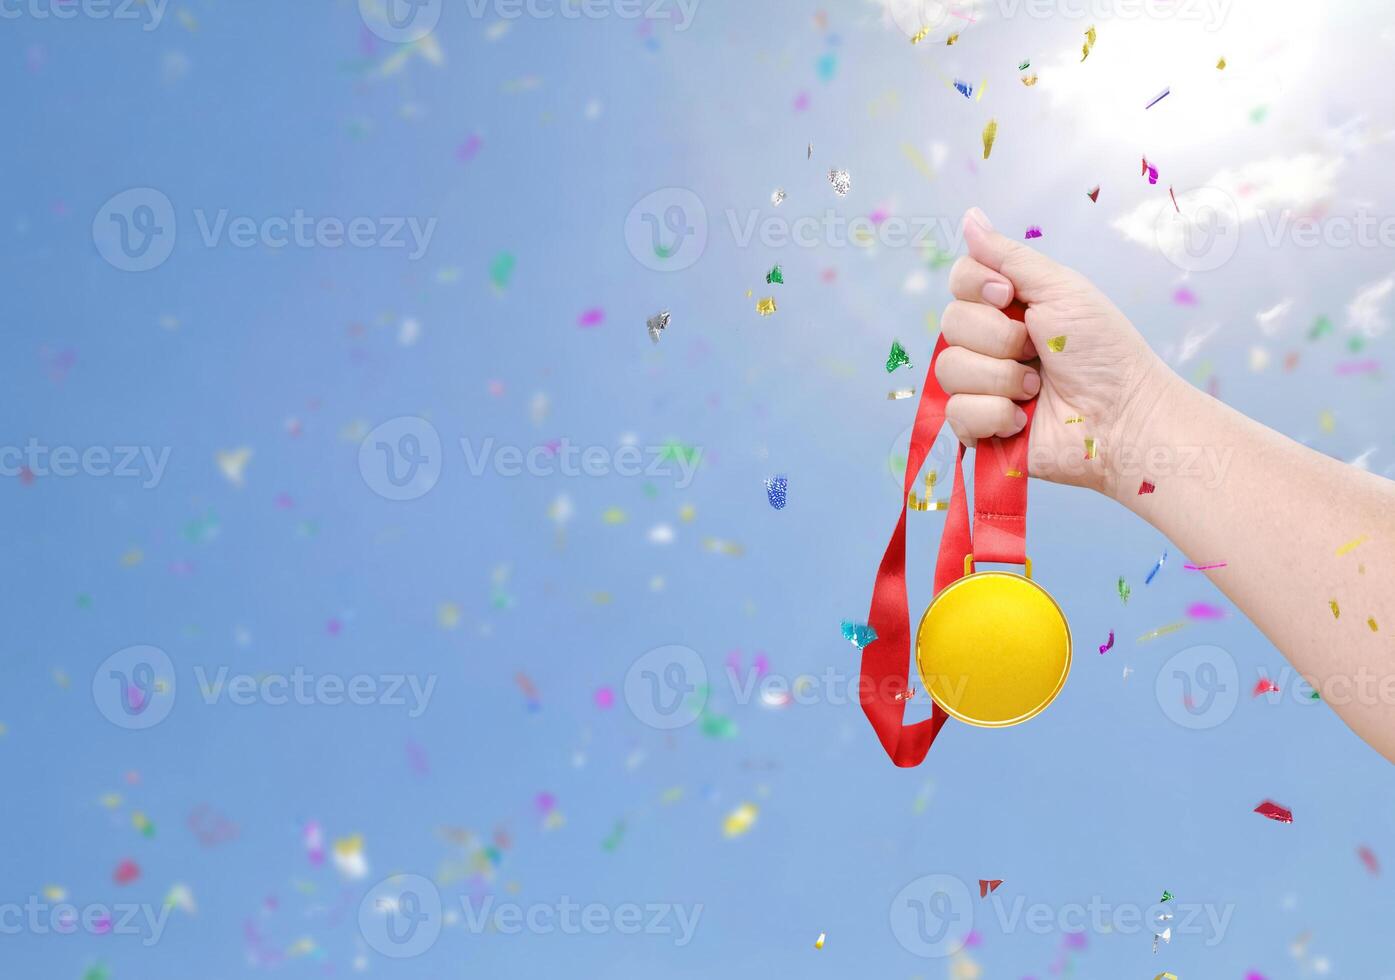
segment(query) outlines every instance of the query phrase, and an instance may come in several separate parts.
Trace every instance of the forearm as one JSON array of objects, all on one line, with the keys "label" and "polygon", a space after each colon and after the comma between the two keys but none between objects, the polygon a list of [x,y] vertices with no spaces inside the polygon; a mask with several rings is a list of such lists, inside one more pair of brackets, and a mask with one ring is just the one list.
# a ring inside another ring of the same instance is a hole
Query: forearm
[{"label": "forearm", "polygon": [[[1390,577],[1395,565],[1395,483],[1361,471],[1302,446],[1229,408],[1167,372],[1142,399],[1112,459],[1109,493],[1166,535],[1195,564],[1225,562],[1225,566],[1205,573],[1246,614],[1359,735],[1395,762],[1395,596]],[[1137,493],[1145,479],[1157,488],[1150,494]]]}]

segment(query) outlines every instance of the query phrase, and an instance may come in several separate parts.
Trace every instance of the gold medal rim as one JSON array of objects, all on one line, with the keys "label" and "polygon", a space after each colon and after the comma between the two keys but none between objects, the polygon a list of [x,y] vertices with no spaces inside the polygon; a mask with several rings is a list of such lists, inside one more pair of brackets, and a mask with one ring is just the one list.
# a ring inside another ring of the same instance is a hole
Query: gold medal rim
[{"label": "gold medal rim", "polygon": [[[1067,617],[1054,597],[1044,588],[1027,575],[1003,570],[994,569],[969,574],[957,579],[933,598],[923,614],[916,632],[916,664],[927,693],[939,708],[957,720],[976,727],[987,728],[1001,728],[1012,727],[1030,720],[1046,709],[1057,697],[1063,689],[1072,667],[1073,653],[1073,641]],[[1045,595],[1059,617],[1065,633],[1065,656],[1061,674],[1051,692],[1033,709],[1013,719],[997,721],[985,721],[969,717],[961,712],[942,703],[934,694],[931,684],[926,680],[927,674],[923,660],[921,637],[926,621],[937,602],[943,597],[969,580],[988,577],[1003,577],[1023,580]]]}]

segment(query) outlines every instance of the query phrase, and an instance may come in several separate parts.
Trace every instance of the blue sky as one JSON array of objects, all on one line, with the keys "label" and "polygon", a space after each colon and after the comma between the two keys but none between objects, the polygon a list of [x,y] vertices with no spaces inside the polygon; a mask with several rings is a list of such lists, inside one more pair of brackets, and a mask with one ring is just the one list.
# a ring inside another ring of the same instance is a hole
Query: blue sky
[{"label": "blue sky", "polygon": [[[1029,3],[961,6],[917,46],[881,4],[718,3],[653,21],[627,8],[447,3],[426,39],[398,44],[372,4],[179,1],[105,18],[28,1],[8,8],[0,60],[12,137],[0,148],[3,336],[5,616],[0,754],[13,802],[0,811],[0,957],[7,975],[77,977],[379,976],[797,976],[1048,977],[1066,951],[1074,977],[1383,977],[1389,880],[1364,868],[1358,847],[1392,861],[1390,767],[1301,689],[1276,650],[1198,574],[1154,531],[1108,500],[1034,482],[1028,552],[1073,625],[1076,665],[1058,702],[1027,725],[995,732],[951,724],[919,770],[892,768],[846,688],[858,665],[838,623],[863,618],[899,494],[893,470],[915,408],[884,393],[920,382],[933,341],[959,214],[977,203],[1005,230],[1041,226],[1041,248],[1099,282],[1178,371],[1242,410],[1324,452],[1390,474],[1387,380],[1389,28],[1359,4],[1196,4],[1166,17],[1131,4],[1079,4],[1038,19]],[[1189,208],[1208,187],[1230,201],[1234,254],[1200,269],[1151,232],[1170,185]],[[912,613],[926,604],[940,514],[911,514]],[[1216,664],[1234,696],[1199,716],[1178,710],[1177,669],[1205,687]],[[61,936],[8,910],[65,903],[98,923]],[[1165,889],[1175,894],[1174,938],[1154,955],[1149,914]],[[120,905],[163,923],[105,935],[100,909]],[[1201,601],[1227,615],[1139,643]],[[749,692],[757,662],[805,704]],[[945,895],[948,945],[918,956],[931,925]],[[916,366],[889,379],[882,364],[897,337]],[[594,929],[563,929],[566,903],[593,907]],[[771,509],[763,481],[788,475],[788,507]],[[643,694],[677,676],[695,690],[649,703]],[[1252,813],[1267,798],[1294,810],[1291,826]],[[656,345],[644,321],[664,309],[672,319]],[[1277,678],[1282,695],[1251,698],[1259,677]],[[987,162],[979,138],[990,117],[1000,129]],[[849,171],[850,194],[834,196],[828,170]],[[993,899],[978,899],[978,879],[1004,879]],[[1161,170],[1155,187],[1137,173],[1141,155]],[[1317,245],[1291,229],[1320,218]]]}]

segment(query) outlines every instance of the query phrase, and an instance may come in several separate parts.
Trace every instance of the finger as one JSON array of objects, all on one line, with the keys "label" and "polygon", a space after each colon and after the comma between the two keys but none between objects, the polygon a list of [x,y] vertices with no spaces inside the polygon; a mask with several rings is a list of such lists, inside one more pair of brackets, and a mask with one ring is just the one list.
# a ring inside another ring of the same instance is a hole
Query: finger
[{"label": "finger", "polygon": [[1014,400],[1031,399],[1041,390],[1040,375],[1032,368],[1017,361],[992,357],[961,347],[948,347],[935,360],[936,377],[944,391],[952,395],[963,393],[1001,396]]},{"label": "finger", "polygon": [[957,299],[974,302],[985,302],[1000,309],[1007,307],[1013,298],[1013,285],[1002,275],[990,269],[970,256],[963,256],[956,260],[950,271],[949,284],[951,292]]},{"label": "finger", "polygon": [[961,427],[961,426],[956,420],[947,418],[947,422],[956,436],[963,445],[968,448],[974,448],[978,440]]},{"label": "finger", "polygon": [[941,331],[947,343],[992,357],[1026,361],[1036,356],[1025,323],[1012,319],[1000,310],[983,304],[956,300],[946,307],[941,318]]},{"label": "finger", "polygon": [[954,431],[960,434],[961,442],[966,435],[976,439],[1011,436],[1020,431],[1026,423],[1026,413],[1006,397],[990,395],[961,393],[951,396],[946,407],[946,416],[953,424]]},{"label": "finger", "polygon": [[970,256],[991,271],[1002,274],[1013,284],[1015,295],[1025,303],[1030,304],[1039,300],[1050,285],[1060,280],[1069,270],[1032,248],[994,231],[991,223],[979,208],[972,208],[964,215],[963,232]]}]

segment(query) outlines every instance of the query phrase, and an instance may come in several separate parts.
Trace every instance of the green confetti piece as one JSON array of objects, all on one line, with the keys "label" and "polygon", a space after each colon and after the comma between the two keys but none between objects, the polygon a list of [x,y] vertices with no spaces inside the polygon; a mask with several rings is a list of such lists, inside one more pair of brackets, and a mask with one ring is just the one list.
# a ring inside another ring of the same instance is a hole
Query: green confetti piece
[{"label": "green confetti piece", "polygon": [[492,285],[499,290],[506,289],[513,273],[516,261],[515,256],[507,252],[501,252],[494,259],[490,268],[490,277]]},{"label": "green confetti piece", "polygon": [[767,284],[784,284],[783,274],[780,266],[777,264],[766,274],[766,280]]},{"label": "green confetti piece", "polygon": [[886,361],[886,370],[889,374],[897,368],[905,364],[909,369],[912,365],[908,355],[904,348],[898,340],[894,340]]},{"label": "green confetti piece", "polygon": [[1162,895],[1161,902],[1165,902],[1173,900],[1174,896],[1170,891],[1164,890]]},{"label": "green confetti piece", "polygon": [[1131,589],[1122,576],[1118,580],[1117,587],[1119,596],[1124,604],[1126,604],[1131,594]]},{"label": "green confetti piece", "polygon": [[1357,353],[1363,350],[1365,345],[1365,338],[1356,335],[1349,338],[1348,343],[1348,350],[1353,353]]},{"label": "green confetti piece", "polygon": [[1019,64],[1019,71],[1023,71],[1027,70],[1030,66],[1030,60],[1025,60]]},{"label": "green confetti piece", "polygon": [[663,444],[660,451],[660,458],[669,461],[673,461],[689,465],[696,464],[701,454],[701,450],[671,439]]},{"label": "green confetti piece", "polygon": [[1333,328],[1333,324],[1329,318],[1325,316],[1318,316],[1308,335],[1308,340],[1315,340],[1332,332]]},{"label": "green confetti piece", "polygon": [[1315,689],[1310,696],[1310,700],[1321,700],[1320,693]]},{"label": "green confetti piece", "polygon": [[1250,118],[1253,123],[1258,124],[1263,122],[1267,116],[1268,106],[1259,106],[1251,111]]}]

